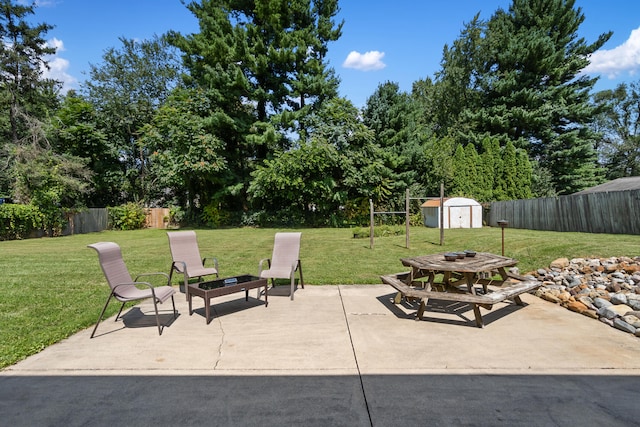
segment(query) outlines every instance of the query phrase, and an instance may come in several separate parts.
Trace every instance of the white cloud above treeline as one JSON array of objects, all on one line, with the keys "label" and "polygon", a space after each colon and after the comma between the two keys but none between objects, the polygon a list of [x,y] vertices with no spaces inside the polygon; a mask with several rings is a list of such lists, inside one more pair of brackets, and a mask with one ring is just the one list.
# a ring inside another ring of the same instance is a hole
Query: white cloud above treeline
[{"label": "white cloud above treeline", "polygon": [[618,78],[622,74],[627,73],[632,76],[640,71],[640,27],[632,31],[628,39],[622,44],[612,49],[607,50],[603,49],[597,51],[592,54],[590,58],[590,63],[583,71],[588,74],[600,74],[612,79]]},{"label": "white cloud above treeline", "polygon": [[385,54],[384,52],[374,51],[370,51],[363,53],[355,51],[351,51],[343,63],[343,67],[350,68],[362,71],[373,71],[382,69],[386,67],[386,65],[382,60]]},{"label": "white cloud above treeline", "polygon": [[56,38],[47,41],[47,45],[56,49],[56,53],[45,58],[49,64],[49,69],[43,69],[43,77],[59,81],[63,83],[62,92],[64,95],[71,89],[75,88],[78,82],[76,78],[67,73],[70,64],[68,60],[59,56],[59,53],[65,51],[63,41]]}]

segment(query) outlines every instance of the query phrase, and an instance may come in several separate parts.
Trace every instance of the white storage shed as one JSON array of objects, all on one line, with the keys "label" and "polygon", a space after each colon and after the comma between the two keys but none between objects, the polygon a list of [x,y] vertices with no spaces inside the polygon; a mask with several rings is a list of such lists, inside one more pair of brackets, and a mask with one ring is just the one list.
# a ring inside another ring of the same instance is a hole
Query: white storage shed
[{"label": "white storage shed", "polygon": [[[452,228],[482,228],[482,205],[473,199],[458,197],[453,198],[445,198],[443,205],[443,228],[447,229]],[[426,227],[440,228],[440,198],[430,199],[421,205],[424,224]]]}]

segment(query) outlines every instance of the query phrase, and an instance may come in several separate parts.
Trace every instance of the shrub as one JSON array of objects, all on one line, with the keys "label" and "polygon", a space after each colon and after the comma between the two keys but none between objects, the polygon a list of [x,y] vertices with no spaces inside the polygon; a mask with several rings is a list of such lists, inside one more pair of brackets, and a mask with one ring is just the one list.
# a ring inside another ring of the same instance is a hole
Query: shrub
[{"label": "shrub", "polygon": [[32,233],[43,228],[45,220],[44,216],[41,212],[38,207],[32,205],[10,204],[2,204],[0,207],[0,240],[10,240],[26,238]]},{"label": "shrub", "polygon": [[223,210],[219,208],[219,204],[213,202],[204,207],[204,208],[200,218],[206,226],[216,228],[224,225],[228,225],[229,221],[229,214]]},{"label": "shrub", "polygon": [[49,236],[60,236],[67,223],[64,210],[60,206],[60,201],[61,197],[58,189],[52,189],[44,190],[35,191],[30,203],[30,204],[38,208],[43,217],[43,223],[42,227]]},{"label": "shrub", "polygon": [[[399,226],[382,225],[380,226],[374,226],[374,237],[398,236],[406,234],[406,231],[405,227]],[[354,238],[370,238],[370,227],[357,227],[352,229]]]},{"label": "shrub", "polygon": [[107,207],[109,217],[110,227],[117,230],[134,230],[144,228],[146,217],[144,209],[140,204],[131,202],[126,204],[114,207]]},{"label": "shrub", "polygon": [[185,212],[181,207],[177,206],[171,206],[169,210],[169,216],[168,220],[169,226],[178,226],[184,222],[186,214]]}]

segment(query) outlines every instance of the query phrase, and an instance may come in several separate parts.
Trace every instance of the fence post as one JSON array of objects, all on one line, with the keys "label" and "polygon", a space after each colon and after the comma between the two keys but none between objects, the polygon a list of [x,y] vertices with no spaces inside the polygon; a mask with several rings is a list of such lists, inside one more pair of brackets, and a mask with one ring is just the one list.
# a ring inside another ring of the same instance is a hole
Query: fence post
[{"label": "fence post", "polygon": [[374,243],[374,209],[372,199],[369,199],[370,205],[370,249],[373,249]]},{"label": "fence post", "polygon": [[405,205],[406,215],[405,219],[406,225],[406,248],[408,249],[410,245],[410,235],[409,237],[410,229],[410,197],[409,190],[407,187],[406,192],[406,200]]},{"label": "fence post", "polygon": [[443,224],[444,218],[444,184],[442,181],[440,188],[440,206],[439,210],[440,222],[440,245],[443,246],[444,244],[444,222]]}]

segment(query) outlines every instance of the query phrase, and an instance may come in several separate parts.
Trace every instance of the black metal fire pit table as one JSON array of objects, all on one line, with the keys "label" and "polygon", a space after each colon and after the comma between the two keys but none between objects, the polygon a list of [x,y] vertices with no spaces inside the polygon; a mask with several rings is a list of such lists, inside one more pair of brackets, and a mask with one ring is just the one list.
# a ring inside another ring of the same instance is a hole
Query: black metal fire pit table
[{"label": "black metal fire pit table", "polygon": [[210,302],[211,298],[227,295],[238,292],[245,291],[245,300],[248,301],[249,291],[251,289],[259,288],[264,286],[265,308],[268,304],[268,300],[267,279],[263,279],[252,275],[242,275],[237,276],[208,281],[189,284],[189,314],[192,315],[192,296],[198,296],[204,299],[205,305],[205,313],[207,325],[209,324],[211,316]]}]

